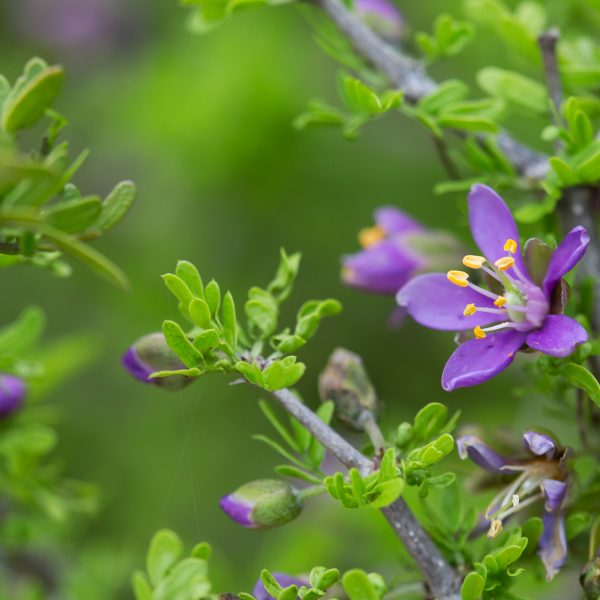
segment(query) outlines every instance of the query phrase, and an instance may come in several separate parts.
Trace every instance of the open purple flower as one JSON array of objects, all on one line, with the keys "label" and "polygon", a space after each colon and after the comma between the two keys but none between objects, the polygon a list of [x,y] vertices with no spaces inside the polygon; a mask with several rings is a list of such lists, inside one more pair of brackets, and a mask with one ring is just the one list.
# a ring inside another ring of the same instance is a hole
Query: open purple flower
[{"label": "open purple flower", "polygon": [[513,476],[510,482],[490,503],[484,517],[490,524],[488,535],[493,538],[501,531],[503,521],[523,509],[533,504],[543,502],[543,532],[538,543],[539,554],[544,564],[548,580],[552,579],[564,564],[567,556],[564,519],[564,504],[568,489],[568,473],[565,463],[565,449],[558,446],[550,436],[533,431],[527,431],[523,437],[527,455],[523,458],[514,458],[503,456],[488,446],[478,437],[470,435],[457,438],[457,448],[461,459],[469,458],[479,466],[490,472]]},{"label": "open purple flower", "polygon": [[[483,255],[468,255],[463,258],[463,265],[483,272],[489,283],[488,289],[472,283],[467,272],[453,270],[445,274],[440,273],[421,275],[408,282],[397,294],[397,301],[418,323],[434,329],[458,331],[473,330],[474,338],[459,345],[446,364],[442,377],[442,386],[447,391],[479,384],[495,376],[512,362],[517,351],[524,346],[554,357],[566,357],[588,338],[586,330],[575,320],[562,314],[563,302],[555,302],[555,293],[562,290],[562,279],[582,258],[589,242],[589,235],[583,226],[574,227],[553,252],[536,239],[527,243],[526,252],[530,269],[526,267],[520,248],[517,226],[506,204],[491,188],[478,184],[472,188],[468,198],[471,232]],[[542,252],[527,251],[533,247],[542,248]],[[539,260],[545,253],[548,258],[547,263]]]},{"label": "open purple flower", "polygon": [[[271,574],[283,589],[296,584],[297,587],[310,586],[308,579],[291,576],[284,573],[276,572]],[[256,600],[271,600],[272,598],[265,589],[261,579],[259,579],[254,586],[252,594]]]},{"label": "open purple flower", "polygon": [[459,256],[459,247],[456,241],[449,235],[427,229],[395,207],[381,207],[375,213],[375,226],[359,231],[359,241],[364,250],[343,258],[342,279],[348,285],[366,291],[380,294],[393,295],[414,276],[425,271],[444,268],[452,263],[452,259]]},{"label": "open purple flower", "polygon": [[0,418],[4,418],[12,414],[22,406],[27,391],[25,383],[21,378],[8,374],[0,374]]},{"label": "open purple flower", "polygon": [[401,41],[404,36],[406,30],[405,21],[401,13],[394,4],[386,0],[357,0],[355,4],[356,11],[369,26],[381,36],[390,41],[397,42]]}]

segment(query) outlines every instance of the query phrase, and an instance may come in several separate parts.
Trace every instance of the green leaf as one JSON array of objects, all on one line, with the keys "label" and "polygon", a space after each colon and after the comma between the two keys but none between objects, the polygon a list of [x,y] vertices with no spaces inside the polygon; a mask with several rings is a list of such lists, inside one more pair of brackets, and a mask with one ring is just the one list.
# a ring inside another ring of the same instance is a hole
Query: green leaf
[{"label": "green leaf", "polygon": [[470,572],[465,578],[461,587],[461,600],[481,600],[486,580],[477,572]]},{"label": "green leaf", "polygon": [[584,182],[595,183],[600,179],[600,150],[598,150],[583,162],[576,167],[575,170],[579,178]]},{"label": "green leaf", "polygon": [[238,361],[233,367],[239,372],[251,383],[263,387],[263,374],[260,368],[256,364],[243,361]]},{"label": "green leaf", "polygon": [[419,102],[419,107],[428,114],[436,115],[442,109],[449,104],[465,99],[469,93],[469,89],[466,84],[459,80],[452,79],[441,84],[437,89],[421,100]]},{"label": "green leaf", "polygon": [[273,361],[268,367],[264,369],[263,374],[264,387],[270,391],[273,391],[287,387],[292,387],[302,376],[305,370],[305,365],[302,363],[296,363],[296,356],[289,356],[281,360]]},{"label": "green leaf", "polygon": [[285,442],[291,447],[293,451],[300,453],[301,449],[286,427],[279,420],[272,409],[267,402],[263,400],[259,400],[259,407],[264,415]]},{"label": "green leaf", "polygon": [[237,349],[237,320],[234,300],[232,295],[228,290],[223,299],[222,307],[223,335],[226,342],[234,353]]},{"label": "green leaf", "polygon": [[213,278],[207,285],[204,290],[204,296],[209,309],[212,316],[216,315],[219,309],[221,301],[221,295],[220,288],[217,282]]},{"label": "green leaf", "polygon": [[204,299],[204,290],[202,280],[198,271],[192,263],[184,260],[179,260],[176,266],[176,275],[184,281],[194,297]]},{"label": "green leaf", "polygon": [[565,522],[566,540],[571,540],[590,528],[592,521],[592,517],[589,512],[579,511],[568,516]]},{"label": "green leaf", "polygon": [[450,453],[454,447],[454,438],[448,433],[442,435],[419,451],[419,460],[426,465],[430,465],[434,464]]},{"label": "green leaf", "polygon": [[261,572],[260,577],[263,585],[266,591],[270,596],[277,599],[282,590],[281,586],[279,584],[273,575],[267,570],[263,569]]},{"label": "green leaf", "polygon": [[116,185],[106,198],[102,204],[102,210],[96,222],[96,226],[105,231],[110,229],[119,223],[127,214],[133,205],[136,195],[136,189],[134,183],[130,181],[122,181]]},{"label": "green leaf", "polygon": [[347,595],[350,600],[379,600],[379,597],[375,589],[373,584],[365,571],[358,569],[353,569],[346,572],[342,578],[342,585]]},{"label": "green leaf", "polygon": [[569,164],[559,157],[554,156],[549,159],[549,163],[554,172],[563,186],[569,186],[577,184],[578,180],[577,174]]},{"label": "green leaf", "polygon": [[572,384],[586,392],[593,402],[600,406],[600,385],[592,373],[582,366],[574,363],[568,363],[562,366],[562,373]]},{"label": "green leaf", "polygon": [[64,69],[58,66],[44,68],[29,79],[23,75],[5,99],[2,118],[2,127],[8,133],[13,134],[18,131],[32,126],[43,116],[45,111],[55,99],[61,89],[64,78]]},{"label": "green leaf", "polygon": [[375,487],[368,495],[368,500],[367,505],[371,508],[382,508],[391,504],[399,498],[403,492],[405,487],[405,482],[400,477],[379,483]]},{"label": "green leaf", "polygon": [[0,329],[0,355],[7,354],[12,354],[17,355],[26,350],[36,342],[40,337],[45,327],[45,315],[41,308],[34,306],[26,308],[22,311],[16,321]]},{"label": "green leaf", "polygon": [[150,379],[170,377],[172,376],[199,377],[202,373],[202,371],[196,367],[191,368],[171,370],[163,370],[154,372],[149,375]]},{"label": "green leaf", "polygon": [[198,298],[193,298],[189,304],[189,313],[192,320],[196,325],[204,329],[212,328],[212,321],[209,307],[205,300]]},{"label": "green leaf", "polygon": [[193,345],[200,353],[204,354],[212,350],[217,347],[220,341],[219,336],[216,330],[212,329],[207,329],[196,336],[193,341]]},{"label": "green leaf", "polygon": [[180,303],[185,317],[190,316],[189,309],[190,304],[193,298],[192,292],[190,290],[183,280],[176,275],[171,273],[168,273],[161,276],[166,286],[177,299]]},{"label": "green leaf", "polygon": [[452,472],[447,472],[440,475],[427,478],[427,486],[432,489],[439,489],[448,487],[452,485],[456,480],[456,474]]},{"label": "green leaf", "polygon": [[278,600],[296,600],[298,596],[298,588],[296,585],[292,585],[282,590],[278,597]]},{"label": "green leaf", "polygon": [[443,114],[438,117],[438,124],[443,127],[460,130],[461,131],[470,131],[496,133],[499,131],[499,126],[491,119],[486,117],[474,115],[446,114]]},{"label": "green leaf", "polygon": [[291,465],[279,465],[275,467],[275,470],[279,475],[295,478],[306,481],[306,482],[317,485],[322,484],[322,479],[315,476],[298,467]]},{"label": "green leaf", "polygon": [[179,324],[173,321],[165,320],[163,323],[162,330],[169,347],[175,352],[180,360],[189,368],[195,367],[202,362],[202,355],[190,341],[183,331]]},{"label": "green leaf", "polygon": [[153,600],[152,588],[151,587],[147,577],[144,573],[140,571],[133,572],[131,583],[134,593],[136,600]]},{"label": "green leaf", "polygon": [[147,556],[147,571],[153,585],[156,586],[172,566],[177,562],[183,551],[183,545],[179,536],[170,530],[163,529],[158,531],[152,538]]},{"label": "green leaf", "polygon": [[428,440],[439,432],[447,418],[448,410],[443,404],[434,402],[428,404],[419,411],[415,417],[413,429],[413,436],[421,440]]},{"label": "green leaf", "polygon": [[96,196],[88,196],[82,198],[69,201],[64,201],[44,210],[43,214],[50,225],[68,233],[74,233],[83,232],[94,224],[101,212],[102,208],[102,204],[100,198]]},{"label": "green leaf", "polygon": [[337,583],[341,575],[338,569],[333,568],[325,570],[319,576],[314,586],[315,587],[323,591],[327,590]]},{"label": "green leaf", "polygon": [[541,115],[546,115],[548,111],[548,95],[545,86],[540,83],[518,73],[493,67],[486,67],[477,73],[477,80],[482,90],[495,97],[500,98],[513,105]]},{"label": "green leaf", "polygon": [[207,569],[206,562],[197,558],[191,557],[185,559],[180,562],[169,572],[168,576],[159,583],[154,592],[154,600],[195,600],[209,596],[211,589],[211,585],[206,575]]},{"label": "green leaf", "polygon": [[247,316],[250,329],[258,339],[264,339],[273,333],[277,327],[278,315],[278,305],[274,296],[267,291],[257,287],[249,289],[248,300],[245,304],[245,311]]},{"label": "green leaf", "polygon": [[288,256],[283,247],[280,251],[280,261],[274,278],[267,287],[267,292],[278,302],[282,302],[288,298],[292,290],[293,285],[298,273],[301,257],[301,253],[295,253]]},{"label": "green leaf", "polygon": [[200,542],[195,545],[191,552],[191,556],[202,560],[207,561],[210,559],[212,552],[212,548],[210,544],[206,542]]}]

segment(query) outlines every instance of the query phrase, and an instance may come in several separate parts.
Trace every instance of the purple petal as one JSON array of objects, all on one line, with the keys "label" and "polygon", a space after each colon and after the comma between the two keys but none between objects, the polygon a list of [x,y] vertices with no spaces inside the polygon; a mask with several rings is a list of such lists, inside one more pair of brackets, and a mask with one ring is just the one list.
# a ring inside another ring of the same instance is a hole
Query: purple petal
[{"label": "purple petal", "polygon": [[547,579],[551,580],[565,563],[567,556],[567,548],[565,530],[564,517],[564,513],[545,513],[543,516],[543,532],[538,543],[540,557],[544,564],[546,571]]},{"label": "purple petal", "polygon": [[146,366],[138,357],[134,349],[131,347],[122,355],[122,365],[131,375],[142,382],[153,383],[154,381],[149,376],[154,371]]},{"label": "purple petal", "polygon": [[8,374],[0,374],[0,418],[8,416],[20,408],[23,403],[27,390],[24,381],[18,377]]},{"label": "purple petal", "polygon": [[556,444],[552,438],[544,434],[533,431],[527,431],[523,437],[525,446],[527,450],[538,456],[547,456],[548,458],[552,458],[556,449]]},{"label": "purple petal", "polygon": [[375,215],[375,221],[388,235],[394,235],[419,232],[424,231],[424,227],[420,224],[395,207],[386,206],[376,210]]},{"label": "purple petal", "polygon": [[461,459],[469,458],[479,466],[486,470],[498,473],[507,473],[503,468],[509,463],[507,458],[499,454],[488,446],[477,436],[468,435],[460,437],[456,440],[457,448],[459,455]]},{"label": "purple petal", "polygon": [[233,520],[244,527],[252,528],[256,527],[251,518],[252,506],[238,498],[232,493],[221,498],[219,505],[222,510]]},{"label": "purple petal", "polygon": [[467,287],[459,287],[451,283],[444,274],[436,273],[417,276],[410,281],[397,293],[396,300],[399,305],[405,307],[414,320],[427,327],[440,330],[459,331],[473,328],[477,325],[484,325],[498,321],[498,315],[487,313],[477,313],[471,316],[464,316],[463,312],[467,304],[474,304],[479,307],[495,308],[492,300]]},{"label": "purple petal", "polygon": [[442,376],[442,386],[444,390],[451,391],[458,388],[467,387],[479,384],[493,377],[506,368],[513,360],[516,353],[522,345],[527,334],[514,330],[509,330],[487,335],[485,339],[472,339],[460,345],[451,356],[445,366]]},{"label": "purple petal", "polygon": [[418,268],[422,265],[422,261],[413,253],[405,249],[396,241],[389,239],[377,243],[355,254],[343,258],[342,280],[349,285],[370,292],[393,295],[406,283]]},{"label": "purple petal", "polygon": [[[273,575],[275,579],[283,589],[292,585],[300,587],[309,585],[308,580],[288,575],[284,573],[275,572]],[[254,586],[252,594],[256,600],[271,600],[271,597],[266,590],[261,580],[259,579]]]},{"label": "purple petal", "polygon": [[548,512],[555,512],[559,510],[565,498],[567,491],[567,486],[566,482],[553,479],[546,479],[541,483],[542,491],[546,499],[545,510]]},{"label": "purple petal", "polygon": [[566,357],[573,353],[577,345],[581,344],[587,341],[588,337],[587,331],[576,321],[570,317],[562,315],[548,315],[545,320],[541,328],[532,332],[527,336],[526,343],[531,348],[553,357]]},{"label": "purple petal", "polygon": [[545,292],[549,297],[556,285],[564,275],[574,268],[584,255],[590,240],[589,234],[585,228],[581,226],[577,226],[568,233],[553,253],[550,259],[546,275],[544,279],[543,286]]},{"label": "purple petal", "polygon": [[[529,277],[522,257],[519,234],[515,221],[507,205],[497,193],[486,185],[478,184],[472,187],[468,197],[470,227],[474,239],[483,255],[492,263],[508,254],[504,249],[505,242],[509,239],[516,241],[518,245],[517,251],[514,255],[515,263],[522,274]],[[510,268],[506,272],[512,275],[514,270]]]}]

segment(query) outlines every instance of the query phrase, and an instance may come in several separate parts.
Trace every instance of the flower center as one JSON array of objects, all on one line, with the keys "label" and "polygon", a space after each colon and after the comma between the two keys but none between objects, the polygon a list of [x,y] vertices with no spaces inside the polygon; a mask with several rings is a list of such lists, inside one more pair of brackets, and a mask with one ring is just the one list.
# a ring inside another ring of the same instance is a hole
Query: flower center
[{"label": "flower center", "polygon": [[503,289],[503,293],[499,294],[469,282],[469,274],[463,271],[453,270],[448,272],[447,276],[450,282],[460,287],[469,287],[486,298],[492,300],[495,308],[487,306],[477,306],[474,302],[466,305],[463,315],[472,316],[478,313],[488,313],[498,315],[498,323],[486,327],[474,326],[473,333],[477,339],[484,339],[488,332],[511,328],[521,331],[529,331],[540,327],[549,311],[549,304],[542,290],[530,281],[519,269],[514,256],[517,250],[517,241],[508,238],[502,248],[508,253],[493,263],[485,257],[476,255],[466,255],[463,259],[463,265],[472,269],[480,269],[499,284]]},{"label": "flower center", "polygon": [[387,232],[380,225],[376,225],[371,227],[360,230],[358,237],[360,245],[365,249],[370,247],[376,244],[386,238]]}]

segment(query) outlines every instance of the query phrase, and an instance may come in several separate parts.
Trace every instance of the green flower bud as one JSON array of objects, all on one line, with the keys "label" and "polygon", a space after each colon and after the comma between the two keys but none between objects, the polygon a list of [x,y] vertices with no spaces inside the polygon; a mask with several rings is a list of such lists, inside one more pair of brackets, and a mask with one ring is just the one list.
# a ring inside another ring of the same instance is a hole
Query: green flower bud
[{"label": "green flower bud", "polygon": [[600,596],[600,558],[596,558],[585,566],[580,576],[579,580],[584,591],[586,599],[591,600],[597,600]]},{"label": "green flower bud", "polygon": [[363,365],[362,359],[356,354],[342,348],[338,348],[334,351],[319,378],[319,393],[323,402],[331,400],[335,403],[335,414],[338,419],[349,427],[361,431],[365,430],[365,422],[375,420],[377,411],[377,396],[374,388]]},{"label": "green flower bud", "polygon": [[396,435],[396,443],[399,448],[403,448],[412,440],[413,434],[413,428],[411,424],[407,422],[402,422],[398,427]]},{"label": "green flower bud", "polygon": [[270,479],[261,479],[243,485],[234,492],[223,497],[220,502],[221,509],[231,518],[242,526],[255,529],[266,529],[279,526],[294,520],[300,513],[302,509],[302,501],[294,487],[284,482]]}]

